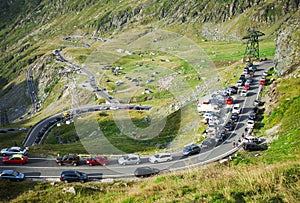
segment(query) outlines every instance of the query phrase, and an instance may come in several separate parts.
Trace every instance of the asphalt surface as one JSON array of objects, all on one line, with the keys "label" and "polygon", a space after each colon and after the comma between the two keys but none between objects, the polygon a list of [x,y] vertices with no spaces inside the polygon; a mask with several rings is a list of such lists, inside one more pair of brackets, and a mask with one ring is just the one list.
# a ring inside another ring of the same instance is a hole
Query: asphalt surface
[{"label": "asphalt surface", "polygon": [[[245,131],[247,119],[254,106],[254,101],[257,97],[257,94],[260,89],[259,81],[263,71],[273,66],[272,61],[265,61],[260,64],[254,76],[254,80],[252,84],[247,97],[243,97],[238,95],[233,95],[234,103],[240,103],[242,110],[238,121],[234,129],[230,134],[228,139],[221,144],[211,149],[202,149],[200,154],[187,157],[183,157],[182,152],[176,152],[172,153],[173,161],[156,164],[152,164],[148,161],[148,157],[142,157],[142,162],[138,165],[132,165],[120,166],[117,162],[117,158],[110,159],[110,163],[106,166],[86,166],[82,158],[80,166],[59,166],[55,163],[54,159],[44,158],[29,158],[29,162],[25,165],[22,166],[18,165],[3,165],[1,159],[0,170],[7,169],[14,169],[24,173],[27,178],[53,178],[57,180],[60,174],[63,170],[78,170],[87,173],[90,179],[115,178],[128,177],[133,176],[133,172],[137,167],[148,166],[169,171],[188,168],[189,167],[201,165],[216,161],[227,157],[237,151],[239,148],[232,148],[232,142],[238,140]],[[30,130],[31,136],[24,142],[24,146],[30,146],[30,143],[33,143],[39,133],[45,125],[48,125],[51,120],[61,117],[61,113],[40,121],[40,124],[36,125]],[[230,113],[226,116],[230,117]],[[226,108],[229,108],[228,104]],[[89,107],[88,109],[93,109]]]}]

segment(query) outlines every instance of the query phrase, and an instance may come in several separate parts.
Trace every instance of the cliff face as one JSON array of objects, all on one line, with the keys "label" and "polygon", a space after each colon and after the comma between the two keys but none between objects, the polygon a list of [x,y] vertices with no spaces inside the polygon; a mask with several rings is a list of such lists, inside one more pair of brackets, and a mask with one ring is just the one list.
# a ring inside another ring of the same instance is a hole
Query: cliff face
[{"label": "cliff face", "polygon": [[277,39],[276,50],[274,58],[275,66],[276,70],[280,75],[284,75],[295,70],[295,69],[299,69],[300,65],[300,11],[299,9],[297,13],[296,13],[285,23],[280,32]]}]

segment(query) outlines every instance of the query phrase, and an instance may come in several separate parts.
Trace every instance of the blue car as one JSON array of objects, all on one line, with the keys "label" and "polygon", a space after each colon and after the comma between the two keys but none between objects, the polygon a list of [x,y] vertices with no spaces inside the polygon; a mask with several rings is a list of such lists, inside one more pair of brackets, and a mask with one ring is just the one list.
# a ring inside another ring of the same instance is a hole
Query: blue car
[{"label": "blue car", "polygon": [[0,178],[3,179],[7,179],[13,181],[23,181],[25,179],[25,175],[24,174],[14,170],[3,170],[0,175]]},{"label": "blue car", "polygon": [[193,144],[186,146],[183,151],[183,155],[186,156],[194,155],[195,154],[199,154],[201,150],[201,149],[198,145],[194,144]]}]

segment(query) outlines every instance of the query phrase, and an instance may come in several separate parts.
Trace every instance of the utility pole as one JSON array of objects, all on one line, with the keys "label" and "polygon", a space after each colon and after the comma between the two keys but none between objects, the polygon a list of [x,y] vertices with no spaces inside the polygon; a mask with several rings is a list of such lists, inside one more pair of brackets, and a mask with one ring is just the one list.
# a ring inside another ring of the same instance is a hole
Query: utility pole
[{"label": "utility pole", "polygon": [[244,61],[250,60],[250,62],[254,59],[258,59],[259,57],[259,40],[258,38],[265,35],[265,34],[259,31],[252,29],[248,29],[248,34],[241,39],[243,40],[247,40],[246,44],[246,48],[244,56]]}]

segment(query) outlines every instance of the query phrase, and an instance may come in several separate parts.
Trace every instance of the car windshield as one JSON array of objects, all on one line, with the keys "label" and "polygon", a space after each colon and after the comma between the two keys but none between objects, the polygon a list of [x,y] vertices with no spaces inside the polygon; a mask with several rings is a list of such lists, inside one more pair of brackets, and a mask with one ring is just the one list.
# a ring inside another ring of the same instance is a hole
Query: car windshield
[{"label": "car windshield", "polygon": [[12,174],[15,176],[19,175],[19,172],[15,171],[14,170]]}]

